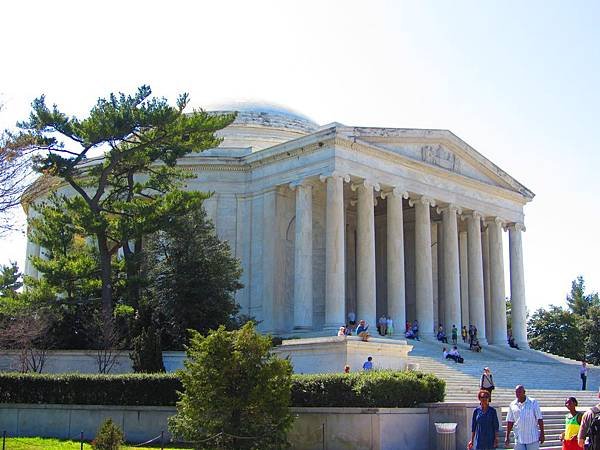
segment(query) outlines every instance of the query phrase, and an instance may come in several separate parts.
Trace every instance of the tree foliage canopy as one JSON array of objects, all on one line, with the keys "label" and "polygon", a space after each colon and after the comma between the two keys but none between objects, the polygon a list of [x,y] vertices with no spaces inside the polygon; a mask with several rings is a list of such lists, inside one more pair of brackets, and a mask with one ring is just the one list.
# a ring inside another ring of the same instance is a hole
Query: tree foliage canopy
[{"label": "tree foliage canopy", "polygon": [[585,294],[585,283],[582,276],[578,276],[575,280],[572,281],[572,285],[570,293],[566,296],[567,305],[572,312],[583,317],[587,316],[588,309],[593,306],[600,306],[600,299],[597,293]]},{"label": "tree foliage canopy", "polygon": [[529,342],[532,348],[575,359],[582,359],[584,355],[584,349],[582,343],[582,333],[578,326],[578,317],[563,308],[555,306],[551,306],[548,310],[541,308],[536,311],[530,319],[528,332]]},{"label": "tree foliage canopy", "polygon": [[568,308],[551,306],[547,309],[541,308],[537,310],[529,320],[528,325],[529,342],[532,348],[538,349],[569,358],[588,361],[594,364],[600,364],[600,302],[597,292],[586,294],[584,278],[579,276],[572,281],[571,290],[566,299]]},{"label": "tree foliage canopy", "polygon": [[148,284],[146,290],[146,299],[153,312],[160,314],[157,319],[164,331],[164,346],[171,349],[182,349],[187,339],[186,330],[193,329],[204,334],[223,325],[230,326],[238,309],[234,297],[235,292],[242,286],[239,282],[241,271],[239,261],[232,256],[228,244],[219,240],[212,225],[202,207],[174,220],[168,229],[156,233],[149,238],[146,248],[144,265],[147,269]]},{"label": "tree foliage canopy", "polygon": [[[178,190],[186,176],[176,165],[177,159],[191,153],[217,146],[220,140],[213,134],[233,121],[234,115],[213,115],[200,110],[187,114],[183,112],[189,101],[187,94],[181,95],[173,107],[165,99],[152,97],[150,86],[141,86],[134,95],[115,94],[99,99],[86,118],[69,117],[54,106],[48,107],[44,96],[34,100],[29,120],[19,124],[23,135],[21,149],[38,151],[35,161],[35,169],[46,176],[56,177],[77,195],[64,199],[68,210],[75,213],[86,235],[93,237],[97,247],[100,272],[102,304],[105,320],[110,320],[113,305],[112,274],[112,257],[119,248],[123,249],[132,276],[139,266],[130,247],[130,241],[140,241],[143,235],[155,231],[170,217],[186,211],[203,198],[202,194]],[[94,157],[94,151],[103,153],[103,157]]]},{"label": "tree foliage canopy", "polygon": [[292,416],[289,409],[291,398],[291,378],[292,368],[290,362],[276,357],[270,353],[272,343],[269,337],[259,335],[255,330],[253,324],[249,322],[237,331],[226,331],[223,326],[205,336],[193,331],[181,377],[184,390],[177,405],[177,415],[171,418],[169,424],[173,433],[190,441],[200,442],[197,448],[225,449],[278,449],[287,448],[285,435],[292,422]]}]

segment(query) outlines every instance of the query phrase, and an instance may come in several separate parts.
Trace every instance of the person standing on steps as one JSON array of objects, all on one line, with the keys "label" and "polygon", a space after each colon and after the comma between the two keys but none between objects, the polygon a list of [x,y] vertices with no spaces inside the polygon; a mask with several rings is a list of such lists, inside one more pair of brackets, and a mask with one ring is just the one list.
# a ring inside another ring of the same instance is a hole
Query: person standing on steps
[{"label": "person standing on steps", "polygon": [[464,344],[465,343],[466,345],[468,334],[466,326],[463,326],[461,330],[461,336]]},{"label": "person standing on steps", "polygon": [[494,449],[498,447],[499,433],[499,423],[497,413],[493,407],[489,406],[490,396],[486,390],[480,390],[478,394],[480,405],[473,412],[471,430],[471,439],[467,446],[468,449],[489,450]]},{"label": "person standing on steps", "polygon": [[493,380],[493,376],[488,366],[483,369],[483,373],[480,380],[480,389],[487,391],[490,395],[489,401],[491,402],[491,396],[492,392],[495,388],[495,385]]},{"label": "person standing on steps", "polygon": [[589,370],[589,369],[585,360],[583,360],[580,369],[580,377],[582,382],[582,386],[581,390],[586,391],[587,377]]},{"label": "person standing on steps", "polygon": [[451,337],[453,345],[457,345],[458,334],[458,330],[455,324],[454,326],[453,324],[451,332]]},{"label": "person standing on steps", "polygon": [[580,450],[578,442],[578,434],[582,418],[582,413],[575,411],[578,403],[575,397],[568,397],[565,401],[565,406],[570,411],[565,417],[565,431],[561,433],[559,438],[562,443],[562,450]]},{"label": "person standing on steps", "polygon": [[510,443],[510,434],[513,430],[515,439],[515,450],[538,450],[540,446],[545,440],[543,417],[537,400],[526,396],[525,386],[521,385],[516,385],[515,392],[516,399],[509,404],[506,420],[506,428],[505,447],[508,447]]}]

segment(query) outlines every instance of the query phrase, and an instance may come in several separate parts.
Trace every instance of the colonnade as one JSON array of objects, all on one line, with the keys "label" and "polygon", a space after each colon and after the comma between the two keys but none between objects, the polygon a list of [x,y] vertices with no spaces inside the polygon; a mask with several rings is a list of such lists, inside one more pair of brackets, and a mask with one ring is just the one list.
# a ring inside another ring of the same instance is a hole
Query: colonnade
[{"label": "colonnade", "polygon": [[[436,206],[436,200],[427,196],[407,192],[393,185],[383,190],[379,184],[365,179],[359,182],[335,173],[320,176],[320,181],[326,184],[325,231],[325,318],[324,329],[334,330],[346,322],[345,299],[345,226],[344,183],[351,183],[350,187],[357,195],[357,239],[356,248],[357,318],[366,320],[374,326],[376,322],[376,280],[374,195],[378,192],[381,197],[387,200],[387,311],[396,325],[396,333],[402,334],[406,320],[406,295],[404,261],[403,198],[408,199],[415,212],[415,306],[421,334],[432,336],[435,330],[431,219],[431,208]],[[446,204],[437,206],[442,217],[443,240],[441,272],[443,277],[443,321],[448,331],[452,324],[477,326],[480,342],[498,344],[506,344],[507,338],[502,231],[508,228],[509,235],[511,316],[513,337],[519,345],[527,345],[525,316],[526,312],[522,243],[523,225],[516,223],[505,223],[500,217],[489,217],[478,211],[463,211],[459,205]],[[294,297],[294,329],[299,331],[311,329],[313,321],[312,183],[317,180],[306,180],[289,186],[295,190],[296,206]],[[482,237],[482,227],[486,227],[489,256],[486,269],[489,274],[490,330],[486,330],[485,288]],[[459,231],[458,220],[465,220],[467,232]]]}]

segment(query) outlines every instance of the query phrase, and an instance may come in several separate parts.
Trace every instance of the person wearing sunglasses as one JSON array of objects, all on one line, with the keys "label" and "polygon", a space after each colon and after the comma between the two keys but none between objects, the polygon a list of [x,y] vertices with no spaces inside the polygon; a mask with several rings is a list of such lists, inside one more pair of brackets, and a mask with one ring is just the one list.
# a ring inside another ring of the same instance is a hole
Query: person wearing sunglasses
[{"label": "person wearing sunglasses", "polygon": [[467,446],[468,449],[489,450],[497,448],[499,439],[499,422],[496,410],[489,405],[490,393],[485,390],[480,390],[478,394],[480,405],[473,412],[471,429],[472,433],[471,439]]}]

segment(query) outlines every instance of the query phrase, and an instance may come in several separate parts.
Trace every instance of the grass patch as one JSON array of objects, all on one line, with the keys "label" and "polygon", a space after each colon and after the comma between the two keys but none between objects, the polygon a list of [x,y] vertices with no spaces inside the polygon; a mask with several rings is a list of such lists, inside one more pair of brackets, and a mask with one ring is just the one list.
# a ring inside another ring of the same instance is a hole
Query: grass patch
[{"label": "grass patch", "polygon": [[[79,442],[75,441],[44,438],[16,438],[6,437],[6,450],[34,450],[38,449],[51,450],[78,450],[81,448]],[[132,447],[125,445],[121,448],[124,450],[147,450],[160,448],[161,445],[149,447]],[[167,445],[163,448],[166,450],[186,450],[192,447],[175,447]],[[93,449],[89,443],[84,443],[83,448],[87,450]]]}]

